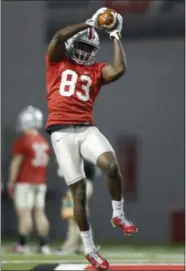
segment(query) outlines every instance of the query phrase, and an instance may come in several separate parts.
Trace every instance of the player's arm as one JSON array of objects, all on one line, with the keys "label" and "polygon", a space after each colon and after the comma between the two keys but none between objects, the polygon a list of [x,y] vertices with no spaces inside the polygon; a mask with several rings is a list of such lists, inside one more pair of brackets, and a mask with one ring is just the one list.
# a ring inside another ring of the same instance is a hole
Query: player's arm
[{"label": "player's arm", "polygon": [[116,80],[122,76],[125,72],[127,67],[126,55],[124,49],[120,40],[121,36],[121,33],[123,25],[123,18],[118,12],[117,14],[117,24],[115,29],[111,31],[107,31],[110,37],[113,41],[114,51],[114,56],[113,63],[108,65],[105,65],[102,69],[102,77],[105,82],[112,82]]},{"label": "player's arm", "polygon": [[23,159],[23,155],[20,154],[18,155],[13,156],[12,160],[10,164],[9,173],[9,180],[8,185],[11,186],[11,185],[13,186],[16,180],[19,173],[20,169]]},{"label": "player's arm", "polygon": [[102,69],[102,77],[105,82],[112,82],[118,79],[125,73],[127,66],[126,55],[123,47],[120,40],[119,40],[115,38],[113,40],[114,52],[114,56],[113,63],[111,64],[105,65]]},{"label": "player's arm", "polygon": [[105,8],[101,8],[91,17],[93,18],[88,19],[86,22],[69,26],[62,29],[57,32],[52,39],[48,47],[47,53],[50,62],[54,62],[61,61],[63,58],[64,57],[66,48],[65,47],[65,42],[79,32],[84,30],[88,28],[89,27],[99,28],[97,21],[99,14],[101,14]]},{"label": "player's arm", "polygon": [[57,62],[62,60],[65,54],[65,50],[66,50],[65,46],[65,42],[73,36],[79,32],[89,27],[89,25],[85,23],[79,23],[81,24],[77,24],[70,26],[68,26],[58,31],[54,36],[49,44],[47,52],[48,57],[50,62]]},{"label": "player's arm", "polygon": [[9,178],[8,185],[13,187],[14,184],[18,176],[22,162],[23,162],[25,152],[25,148],[24,145],[25,145],[24,141],[24,137],[19,137],[15,142],[12,149],[12,159],[10,163],[9,172]]},{"label": "player's arm", "polygon": [[15,155],[15,157],[14,155],[10,164],[9,173],[9,177],[7,186],[7,190],[10,197],[12,197],[13,192],[14,190],[14,186],[19,173],[20,169],[23,159],[23,155]]}]

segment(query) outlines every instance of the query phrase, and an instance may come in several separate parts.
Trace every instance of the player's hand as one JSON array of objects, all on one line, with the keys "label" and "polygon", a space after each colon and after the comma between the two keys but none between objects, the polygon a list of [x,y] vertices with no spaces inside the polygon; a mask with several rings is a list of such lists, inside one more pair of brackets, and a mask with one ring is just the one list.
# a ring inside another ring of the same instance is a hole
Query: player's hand
[{"label": "player's hand", "polygon": [[94,15],[93,14],[92,18],[88,19],[85,23],[90,26],[98,29],[101,29],[98,24],[98,19],[99,15],[103,13],[107,8],[105,7],[98,9]]},{"label": "player's hand", "polygon": [[7,191],[10,198],[12,198],[14,191],[14,183],[10,181],[9,181],[7,185]]},{"label": "player's hand", "polygon": [[108,32],[111,39],[116,38],[118,40],[120,40],[121,36],[121,33],[123,25],[123,18],[118,12],[117,15],[117,24],[115,29],[110,31],[105,31]]}]

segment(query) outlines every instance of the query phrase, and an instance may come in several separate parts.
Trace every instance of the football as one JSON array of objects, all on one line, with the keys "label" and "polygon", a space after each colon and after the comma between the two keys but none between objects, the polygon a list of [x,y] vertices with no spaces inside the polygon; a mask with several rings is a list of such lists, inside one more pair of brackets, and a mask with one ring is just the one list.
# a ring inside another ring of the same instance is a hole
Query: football
[{"label": "football", "polygon": [[102,28],[104,28],[110,30],[114,29],[117,23],[117,14],[114,10],[110,9],[106,9],[103,13],[99,15],[98,20],[98,25]]}]

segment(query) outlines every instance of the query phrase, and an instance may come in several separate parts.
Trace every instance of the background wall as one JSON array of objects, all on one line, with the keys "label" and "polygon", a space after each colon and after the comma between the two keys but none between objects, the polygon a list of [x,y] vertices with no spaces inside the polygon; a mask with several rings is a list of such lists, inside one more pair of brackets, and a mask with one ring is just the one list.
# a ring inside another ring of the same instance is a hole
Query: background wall
[{"label": "background wall", "polygon": [[[128,58],[128,70],[125,76],[116,83],[103,87],[95,106],[95,118],[97,125],[115,147],[118,135],[125,134],[137,135],[140,141],[138,188],[137,200],[132,202],[126,202],[126,211],[131,220],[138,224],[140,230],[138,235],[130,237],[130,242],[167,243],[170,238],[170,210],[184,207],[184,37],[156,38],[147,39],[122,39]],[[40,107],[47,118],[45,84],[45,54],[46,48],[45,35],[46,13],[45,2],[23,2],[2,2],[2,129],[2,179],[5,183],[7,179],[8,165],[10,158],[10,147],[16,135],[15,127],[16,115],[26,105],[30,104]],[[120,241],[120,234],[109,225],[111,213],[111,206],[104,178],[101,177],[95,181],[95,192],[91,205],[93,225],[97,239],[113,241]],[[65,185],[56,175],[56,166],[53,161],[49,168],[49,175],[48,180],[50,193],[47,203],[47,210],[51,223],[51,235],[55,238],[64,237],[66,227],[59,217],[60,195],[57,191],[64,193]],[[14,234],[16,230],[16,220],[11,201],[5,197],[2,202],[2,232],[3,236]],[[99,60],[110,60],[113,53],[110,39],[102,39]],[[100,215],[102,220],[96,221]]]}]

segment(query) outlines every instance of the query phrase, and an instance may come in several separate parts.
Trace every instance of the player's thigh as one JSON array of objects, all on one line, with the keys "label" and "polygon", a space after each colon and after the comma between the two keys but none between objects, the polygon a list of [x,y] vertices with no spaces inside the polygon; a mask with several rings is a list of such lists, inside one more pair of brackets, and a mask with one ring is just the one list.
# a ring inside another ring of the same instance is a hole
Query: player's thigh
[{"label": "player's thigh", "polygon": [[62,132],[64,131],[62,129],[61,131],[53,132],[51,136],[51,140],[54,151],[55,152],[58,163],[63,173],[67,185],[70,185],[84,178],[85,176],[82,166],[83,161],[82,157],[80,153],[79,144],[76,140],[76,135],[73,133]]},{"label": "player's thigh", "polygon": [[28,209],[32,210],[34,206],[35,202],[35,190],[33,185],[31,184],[30,184],[28,193],[27,197],[28,197],[27,201],[28,199]]},{"label": "player's thigh", "polygon": [[45,207],[45,200],[47,188],[48,187],[44,184],[37,184],[39,185],[35,185],[35,193],[34,208],[37,209],[44,209]]},{"label": "player's thigh", "polygon": [[14,198],[13,196],[14,204],[16,209],[31,209],[33,208],[34,200],[34,192],[30,184],[25,183],[15,184]]},{"label": "player's thigh", "polygon": [[89,161],[96,165],[97,163],[97,159],[103,154],[108,152],[113,154],[114,157],[115,155],[115,153],[111,145],[105,136],[95,127],[91,127],[88,132],[87,135],[87,136],[83,142],[81,143],[80,150],[83,157],[84,158]]}]

